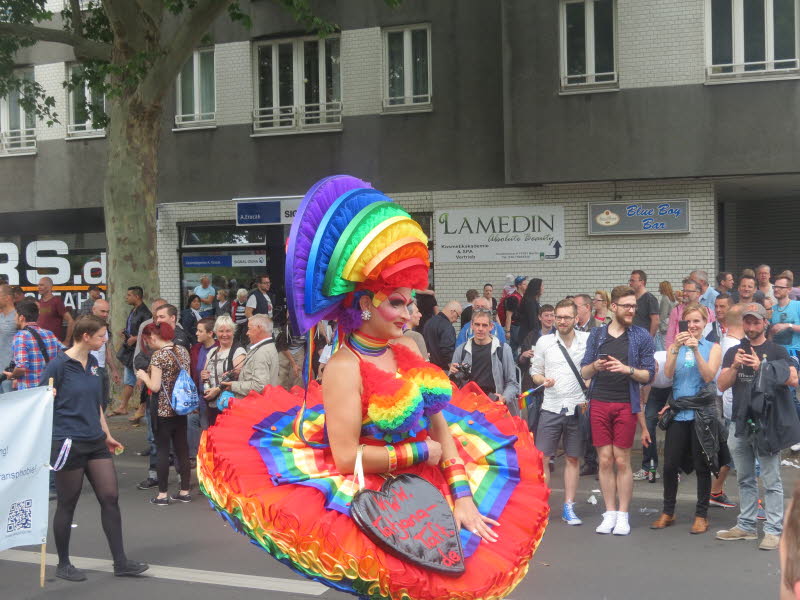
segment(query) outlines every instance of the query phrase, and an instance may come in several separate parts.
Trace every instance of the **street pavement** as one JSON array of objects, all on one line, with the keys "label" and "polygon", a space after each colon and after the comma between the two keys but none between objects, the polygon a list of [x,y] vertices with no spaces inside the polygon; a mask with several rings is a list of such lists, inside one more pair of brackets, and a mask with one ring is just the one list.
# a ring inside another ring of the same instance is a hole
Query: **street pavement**
[{"label": "street pavement", "polygon": [[[148,561],[154,567],[138,580],[112,577],[110,558],[99,520],[99,508],[87,482],[76,511],[70,544],[74,564],[88,568],[88,582],[71,583],[55,578],[55,548],[51,535],[47,548],[53,566],[48,566],[45,589],[39,589],[38,546],[0,552],[0,600],[52,598],[61,600],[103,598],[130,600],[145,598],[184,599],[299,600],[303,599],[342,600],[350,596],[303,579],[231,530],[210,508],[199,494],[192,503],[159,507],[148,504],[153,492],[136,490],[135,484],[146,477],[147,459],[134,454],[143,447],[144,430],[129,427],[123,417],[110,420],[114,435],[126,445],[126,452],[117,459],[126,550],[131,559]],[[661,509],[661,483],[636,482],[631,513],[632,535],[625,537],[601,536],[594,532],[604,510],[598,482],[592,477],[582,477],[576,508],[585,525],[571,528],[559,520],[564,488],[560,476],[564,459],[559,459],[552,483],[551,521],[526,578],[509,597],[513,600],[532,599],[624,599],[669,600],[707,596],[719,598],[778,598],[779,553],[757,550],[757,542],[725,542],[714,540],[713,532],[734,525],[737,509],[710,508],[710,532],[696,537],[688,533],[693,516],[695,481],[692,476],[684,477],[679,490],[676,525],[663,531],[652,531],[647,527]],[[785,493],[788,497],[800,470],[786,465],[783,469]],[[727,493],[737,502],[735,477],[727,485]],[[789,460],[800,465],[800,456],[786,455]],[[177,480],[173,471],[171,492]],[[586,502],[593,495],[598,504]]]}]

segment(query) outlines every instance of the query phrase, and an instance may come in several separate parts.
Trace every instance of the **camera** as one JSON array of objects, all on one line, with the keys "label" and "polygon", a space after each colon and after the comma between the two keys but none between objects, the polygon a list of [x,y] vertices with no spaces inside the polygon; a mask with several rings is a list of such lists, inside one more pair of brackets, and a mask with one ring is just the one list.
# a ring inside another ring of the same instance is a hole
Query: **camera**
[{"label": "camera", "polygon": [[3,373],[6,372],[13,372],[16,367],[15,361],[11,361],[8,366],[4,369],[2,370],[5,372],[0,372],[0,383],[1,383],[7,380],[9,378]]},{"label": "camera", "polygon": [[234,370],[232,370],[222,375],[219,380],[221,382],[227,382],[234,381],[238,380],[238,373]]},{"label": "camera", "polygon": [[471,366],[467,364],[459,364],[455,367],[457,368],[456,372],[449,374],[450,381],[453,381],[458,388],[462,388],[465,385],[470,381],[471,370]]}]

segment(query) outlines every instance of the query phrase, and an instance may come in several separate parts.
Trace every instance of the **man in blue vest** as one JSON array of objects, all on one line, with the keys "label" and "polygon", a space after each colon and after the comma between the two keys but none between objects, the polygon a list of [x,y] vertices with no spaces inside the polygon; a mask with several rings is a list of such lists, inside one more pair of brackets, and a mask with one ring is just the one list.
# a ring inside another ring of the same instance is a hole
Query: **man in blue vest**
[{"label": "man in blue vest", "polygon": [[260,275],[257,279],[257,289],[252,291],[249,295],[245,310],[245,314],[248,319],[255,314],[263,314],[272,317],[273,309],[273,303],[269,293],[271,282],[269,275]]}]

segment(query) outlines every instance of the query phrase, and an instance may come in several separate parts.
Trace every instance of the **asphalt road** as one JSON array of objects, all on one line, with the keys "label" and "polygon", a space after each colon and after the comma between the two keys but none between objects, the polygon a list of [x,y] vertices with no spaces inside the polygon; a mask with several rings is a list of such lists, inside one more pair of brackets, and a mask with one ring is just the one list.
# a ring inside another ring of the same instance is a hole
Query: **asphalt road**
[{"label": "asphalt road", "polygon": [[[201,495],[191,503],[158,507],[148,504],[152,492],[136,490],[135,484],[146,476],[146,459],[134,455],[142,446],[143,430],[130,428],[115,418],[112,428],[128,450],[117,459],[126,548],[129,557],[149,562],[154,568],[139,579],[117,579],[110,574],[110,558],[99,520],[99,508],[87,483],[76,511],[71,546],[73,562],[89,569],[87,583],[70,583],[55,578],[55,566],[48,566],[45,589],[38,588],[38,548],[20,548],[0,554],[0,598],[7,600],[48,598],[133,600],[142,598],[274,600],[305,599],[339,600],[352,597],[304,580],[235,533],[211,510]],[[624,599],[670,600],[713,595],[717,598],[777,598],[779,574],[778,553],[757,550],[757,542],[723,542],[715,540],[712,532],[735,524],[736,509],[710,509],[711,532],[696,537],[688,533],[693,514],[694,478],[686,477],[681,485],[675,527],[653,532],[647,526],[661,506],[661,483],[636,482],[631,512],[632,534],[627,537],[600,536],[593,532],[604,509],[595,478],[583,477],[576,510],[586,524],[573,528],[560,522],[561,482],[560,461],[553,480],[552,519],[527,577],[511,595],[512,600],[535,598],[567,600]],[[789,466],[782,468],[787,496],[800,471]],[[727,492],[736,500],[736,481],[731,479]],[[55,554],[52,536],[48,542],[48,554]],[[586,501],[592,494],[599,500],[595,506]],[[788,457],[800,465],[800,457]]]}]

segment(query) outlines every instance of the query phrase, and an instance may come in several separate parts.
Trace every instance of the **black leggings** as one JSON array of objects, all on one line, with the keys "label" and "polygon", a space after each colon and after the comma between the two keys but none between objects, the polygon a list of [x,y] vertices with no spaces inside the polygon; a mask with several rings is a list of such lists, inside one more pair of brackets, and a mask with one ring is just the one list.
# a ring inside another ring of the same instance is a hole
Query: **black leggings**
[{"label": "black leggings", "polygon": [[673,420],[667,429],[665,439],[663,476],[664,494],[664,502],[663,513],[674,516],[678,486],[678,473],[687,453],[691,453],[697,480],[697,491],[696,516],[706,518],[708,510],[711,487],[711,473],[703,454],[701,446],[694,429],[695,425],[693,421],[677,421]]},{"label": "black leggings", "polygon": [[155,437],[157,449],[157,475],[160,493],[165,493],[168,489],[170,441],[175,453],[177,462],[176,466],[180,476],[180,490],[190,490],[190,476],[189,453],[187,438],[187,416],[163,417],[158,416]]},{"label": "black leggings", "polygon": [[57,505],[53,522],[53,532],[59,558],[59,564],[64,565],[69,564],[69,545],[74,512],[81,493],[85,473],[101,506],[101,521],[115,564],[124,564],[127,559],[124,551],[122,537],[121,515],[118,500],[118,486],[115,468],[111,457],[101,459],[89,460],[86,467],[64,471],[57,471],[54,476],[57,495]]}]

